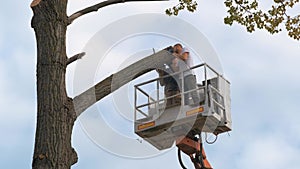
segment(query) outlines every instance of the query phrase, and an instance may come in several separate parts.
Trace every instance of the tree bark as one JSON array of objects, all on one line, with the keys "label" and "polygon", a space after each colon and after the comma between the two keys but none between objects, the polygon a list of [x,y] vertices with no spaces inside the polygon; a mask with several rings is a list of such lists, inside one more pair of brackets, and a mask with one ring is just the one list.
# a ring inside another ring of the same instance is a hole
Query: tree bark
[{"label": "tree bark", "polygon": [[73,105],[72,99],[68,98],[66,91],[65,78],[67,57],[66,52],[66,40],[67,18],[66,12],[67,0],[56,0],[46,1],[36,0],[32,2],[31,7],[34,13],[32,20],[32,26],[35,32],[37,47],[37,124],[33,159],[32,164],[32,169],[51,169],[49,168],[61,169],[70,168],[72,164],[77,163],[77,155],[71,145],[71,140],[72,130],[76,116]]},{"label": "tree bark", "polygon": [[[67,96],[65,78],[67,65],[78,59],[79,55],[68,60],[66,53],[66,33],[68,24],[70,24],[66,11],[68,0],[33,0],[31,7],[34,14],[32,20],[31,25],[35,32],[37,47],[37,65],[36,69],[37,77],[37,125],[36,130],[34,151],[32,165],[32,169],[68,169],[78,161],[77,155],[71,144],[72,131],[77,115],[75,111],[73,100]],[[125,76],[131,73],[127,71],[116,74],[116,86],[112,85],[113,76],[108,77],[106,80],[99,83],[96,88],[98,92],[96,101],[88,102],[90,101],[86,94],[80,95],[85,97],[78,97],[80,102],[85,106],[80,113],[90,106],[128,82],[133,79],[153,69],[154,68],[142,70],[143,65],[139,65],[138,72],[135,76]],[[75,19],[80,17],[76,15]],[[132,66],[130,70],[135,69]],[[158,62],[155,60],[151,62]]]},{"label": "tree bark", "polygon": [[174,56],[168,52],[164,50],[158,52],[136,62],[108,77],[74,98],[74,104],[77,115],[78,116],[88,108],[106,96],[138,77],[142,75],[155,69],[163,69],[165,63],[170,63]]}]

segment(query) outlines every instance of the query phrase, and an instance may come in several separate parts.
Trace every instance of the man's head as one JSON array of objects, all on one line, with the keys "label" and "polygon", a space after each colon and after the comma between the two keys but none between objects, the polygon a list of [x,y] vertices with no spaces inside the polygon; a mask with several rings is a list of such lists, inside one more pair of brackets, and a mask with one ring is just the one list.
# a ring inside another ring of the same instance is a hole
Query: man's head
[{"label": "man's head", "polygon": [[182,49],[182,53],[181,54],[182,60],[187,60],[189,56],[189,52],[188,47],[187,49],[186,47]]},{"label": "man's head", "polygon": [[178,44],[175,44],[173,48],[174,48],[174,52],[178,54],[181,54],[183,48],[181,44],[177,43]]}]

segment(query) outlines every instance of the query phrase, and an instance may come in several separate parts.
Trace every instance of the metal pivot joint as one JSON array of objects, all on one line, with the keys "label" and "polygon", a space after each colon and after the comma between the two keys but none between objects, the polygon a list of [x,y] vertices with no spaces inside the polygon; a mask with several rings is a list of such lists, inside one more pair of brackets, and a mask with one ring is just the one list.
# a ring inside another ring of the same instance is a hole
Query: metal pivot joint
[{"label": "metal pivot joint", "polygon": [[191,137],[185,136],[179,137],[176,141],[176,145],[178,148],[178,156],[179,162],[181,166],[183,169],[187,169],[184,165],[181,158],[181,151],[185,153],[185,154],[189,156],[194,165],[195,169],[212,169],[211,165],[210,164],[207,159],[203,146],[201,135],[202,134],[199,134],[199,138],[197,137],[189,138]]}]

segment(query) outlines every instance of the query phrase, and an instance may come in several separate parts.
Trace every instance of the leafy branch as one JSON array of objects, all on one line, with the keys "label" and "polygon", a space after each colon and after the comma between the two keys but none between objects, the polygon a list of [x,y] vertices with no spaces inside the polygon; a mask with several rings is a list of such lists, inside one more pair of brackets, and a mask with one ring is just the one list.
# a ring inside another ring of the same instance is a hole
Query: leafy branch
[{"label": "leafy branch", "polygon": [[174,6],[171,8],[166,9],[166,14],[170,16],[173,15],[177,16],[178,15],[180,11],[187,9],[189,12],[193,12],[197,9],[197,5],[198,5],[196,1],[190,0],[179,0],[179,3],[175,6]]},{"label": "leafy branch", "polygon": [[224,23],[230,25],[231,25],[235,22],[241,25],[245,26],[248,32],[252,32],[256,29],[263,29],[267,30],[267,31],[272,34],[282,31],[283,26],[287,31],[289,36],[299,41],[300,37],[300,15],[292,16],[287,12],[294,7],[300,0],[274,0],[274,3],[270,9],[266,11],[259,9],[258,1],[256,0],[251,1],[245,0],[226,0],[224,3],[228,10],[228,16],[224,18]]}]

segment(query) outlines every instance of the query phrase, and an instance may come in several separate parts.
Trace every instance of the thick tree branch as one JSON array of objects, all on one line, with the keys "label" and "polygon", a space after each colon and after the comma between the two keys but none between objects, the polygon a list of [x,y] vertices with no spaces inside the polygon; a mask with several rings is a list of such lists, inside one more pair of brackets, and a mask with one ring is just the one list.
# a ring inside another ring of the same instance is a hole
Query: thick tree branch
[{"label": "thick tree branch", "polygon": [[128,2],[132,2],[137,1],[135,2],[150,1],[169,1],[167,0],[108,0],[101,2],[92,6],[86,8],[76,12],[68,17],[68,25],[69,25],[76,19],[82,16],[91,12],[95,12],[99,10],[99,9],[104,7],[107,6],[115,4]]},{"label": "thick tree branch", "polygon": [[66,64],[68,65],[73,62],[77,60],[82,58],[86,53],[84,52],[80,53],[79,53],[73,56],[68,59]]},{"label": "thick tree branch", "polygon": [[94,86],[77,96],[73,100],[75,110],[78,116],[84,111],[92,105],[106,96],[115,91],[124,85],[136,78],[142,75],[155,69],[159,69],[163,67],[165,63],[170,63],[175,56],[164,50],[157,53],[151,55],[129,66],[110,76],[98,83]]}]

